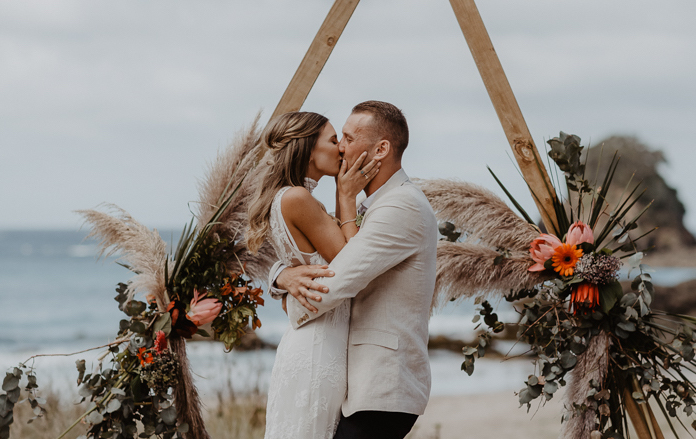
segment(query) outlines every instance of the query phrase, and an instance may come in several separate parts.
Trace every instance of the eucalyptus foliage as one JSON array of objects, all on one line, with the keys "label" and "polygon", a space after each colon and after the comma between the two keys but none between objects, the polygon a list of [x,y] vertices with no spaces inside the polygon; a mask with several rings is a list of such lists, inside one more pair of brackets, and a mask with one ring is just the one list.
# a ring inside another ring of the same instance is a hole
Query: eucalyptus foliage
[{"label": "eucalyptus foliage", "polygon": [[[532,290],[511,294],[510,298],[532,297],[523,302],[517,335],[520,341],[528,343],[535,358],[535,370],[518,393],[520,405],[529,408],[535,399],[550,400],[561,386],[565,386],[567,374],[575,368],[593,338],[601,334],[609,335],[608,365],[604,381],[591,380],[585,400],[571,402],[564,419],[583,415],[588,411],[595,412],[596,428],[593,438],[623,438],[627,436],[627,406],[634,403],[643,404],[653,399],[669,422],[670,427],[676,436],[675,422],[684,425],[684,419],[693,415],[696,396],[696,388],[690,379],[696,371],[694,356],[696,318],[650,309],[655,292],[651,277],[642,263],[643,252],[636,244],[641,237],[630,236],[646,208],[636,213],[632,209],[642,194],[639,190],[640,182],[625,187],[621,199],[610,204],[606,197],[619,161],[616,154],[612,157],[608,173],[593,183],[587,177],[579,137],[562,133],[559,137],[549,140],[549,156],[561,171],[562,183],[558,173],[554,174],[555,186],[548,189],[553,199],[558,228],[550,232],[563,239],[575,221],[582,221],[592,229],[595,243],[584,243],[580,246],[585,255],[595,255],[589,262],[601,260],[602,255],[620,257],[632,273],[637,273],[627,290],[616,280],[599,285],[599,306],[574,312],[570,310],[571,295],[581,279],[578,275],[562,276],[554,271],[548,259],[545,272],[550,279]],[[482,357],[493,333],[501,326],[491,306],[483,301],[474,322],[483,317],[489,328],[479,338],[478,347],[464,347],[465,360],[461,367],[470,375],[473,371],[474,356]],[[513,198],[513,203],[526,219],[530,218]],[[454,239],[454,230],[445,229],[447,239]],[[556,190],[564,186],[566,190],[562,193]]]}]

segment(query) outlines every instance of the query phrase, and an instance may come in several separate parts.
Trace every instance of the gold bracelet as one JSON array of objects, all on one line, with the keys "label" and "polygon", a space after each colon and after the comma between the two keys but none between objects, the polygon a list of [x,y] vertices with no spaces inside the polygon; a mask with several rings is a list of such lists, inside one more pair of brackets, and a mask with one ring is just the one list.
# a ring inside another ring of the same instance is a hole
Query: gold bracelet
[{"label": "gold bracelet", "polygon": [[350,220],[345,221],[340,223],[339,227],[341,227],[346,224],[357,220],[357,216],[356,218],[354,218]]}]

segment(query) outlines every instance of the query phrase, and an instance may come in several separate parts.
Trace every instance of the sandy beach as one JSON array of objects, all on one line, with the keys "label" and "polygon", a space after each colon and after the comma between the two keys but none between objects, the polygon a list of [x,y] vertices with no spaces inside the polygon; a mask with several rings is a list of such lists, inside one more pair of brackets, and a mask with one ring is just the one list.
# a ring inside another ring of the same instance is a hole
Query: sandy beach
[{"label": "sandy beach", "polygon": [[524,439],[546,439],[557,438],[560,430],[562,399],[557,396],[536,411],[537,405],[533,405],[529,413],[524,407],[520,408],[515,393],[510,391],[490,394],[470,395],[436,396],[431,399],[424,415],[419,418],[411,434],[414,439],[460,439],[464,438],[479,439],[507,438]]},{"label": "sandy beach", "polygon": [[[560,389],[552,400],[539,408],[538,402],[533,404],[528,414],[525,407],[520,408],[514,392],[507,392],[473,395],[436,396],[431,398],[425,413],[418,420],[408,439],[497,439],[504,438],[527,439],[558,439],[561,428],[561,415],[563,408],[563,389]],[[674,435],[657,407],[653,407],[665,439],[675,439]],[[677,422],[675,427],[680,437],[691,437]],[[682,414],[682,418],[688,428],[690,421]],[[637,437],[631,428],[630,437]]]}]

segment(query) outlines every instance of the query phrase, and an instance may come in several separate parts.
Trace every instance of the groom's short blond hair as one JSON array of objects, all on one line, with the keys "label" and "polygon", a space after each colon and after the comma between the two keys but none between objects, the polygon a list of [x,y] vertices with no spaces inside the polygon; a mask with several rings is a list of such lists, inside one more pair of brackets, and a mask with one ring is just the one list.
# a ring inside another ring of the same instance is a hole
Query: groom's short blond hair
[{"label": "groom's short blond hair", "polygon": [[384,140],[388,140],[394,149],[396,158],[400,160],[408,144],[409,138],[409,133],[407,121],[401,110],[392,104],[386,102],[370,100],[356,105],[352,110],[352,114],[366,113],[372,115],[372,129],[374,137],[380,137],[374,141]]}]

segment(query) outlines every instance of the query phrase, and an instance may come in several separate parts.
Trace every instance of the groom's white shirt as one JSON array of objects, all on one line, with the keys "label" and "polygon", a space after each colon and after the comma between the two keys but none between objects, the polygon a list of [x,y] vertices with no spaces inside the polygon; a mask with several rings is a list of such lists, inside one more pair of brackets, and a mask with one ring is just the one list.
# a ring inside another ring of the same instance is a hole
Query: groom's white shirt
[{"label": "groom's white shirt", "polygon": [[352,299],[348,355],[348,393],[342,408],[344,416],[368,410],[422,414],[428,402],[431,380],[427,347],[430,306],[434,290],[437,240],[437,224],[432,208],[423,193],[409,179],[404,170],[399,170],[380,188],[364,217],[359,233],[350,240],[329,266],[335,273],[334,277],[317,279],[318,282],[329,287],[329,293],[323,294],[321,302],[309,301],[320,311],[316,314],[309,312],[293,297],[288,297],[288,313],[291,325],[296,329],[339,305],[343,300]]}]

